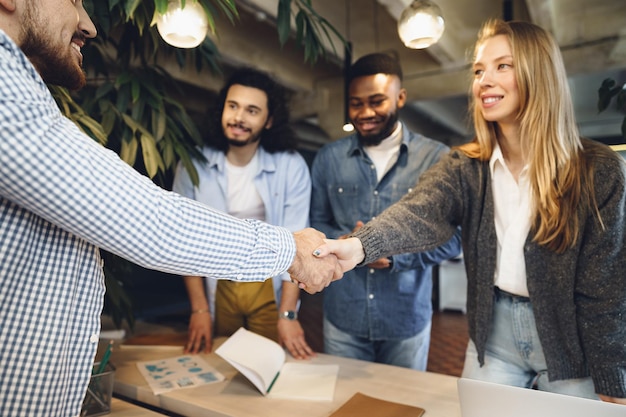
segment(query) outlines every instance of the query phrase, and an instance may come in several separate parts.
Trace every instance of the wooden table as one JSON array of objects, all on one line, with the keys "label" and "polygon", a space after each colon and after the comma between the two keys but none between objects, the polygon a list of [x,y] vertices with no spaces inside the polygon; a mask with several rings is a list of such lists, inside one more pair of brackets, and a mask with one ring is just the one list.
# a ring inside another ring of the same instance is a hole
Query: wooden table
[{"label": "wooden table", "polygon": [[164,415],[150,410],[130,403],[116,398],[112,398],[111,403],[111,412],[106,416],[119,417],[161,417]]},{"label": "wooden table", "polygon": [[[321,364],[339,364],[340,368],[333,402],[320,401],[284,400],[265,397],[244,377],[216,354],[200,355],[226,377],[225,381],[194,388],[177,390],[155,396],[136,366],[136,362],[160,359],[182,355],[182,348],[169,346],[134,346],[124,345],[114,351],[111,360],[116,367],[114,391],[118,395],[186,416],[276,417],[304,415],[312,417],[327,417],[358,392],[382,399],[420,407],[426,410],[425,417],[460,417],[456,377],[419,371],[322,354],[318,354],[311,362]],[[214,350],[224,340],[219,340],[214,345]],[[289,361],[294,359],[287,355]]]}]

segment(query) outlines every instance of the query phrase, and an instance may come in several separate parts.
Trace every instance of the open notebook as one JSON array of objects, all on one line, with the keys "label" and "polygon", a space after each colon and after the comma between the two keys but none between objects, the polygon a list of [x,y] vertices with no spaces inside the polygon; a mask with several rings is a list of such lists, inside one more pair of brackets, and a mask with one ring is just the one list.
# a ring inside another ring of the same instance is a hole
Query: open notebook
[{"label": "open notebook", "polygon": [[515,387],[461,378],[458,382],[458,390],[462,417],[626,417],[626,406],[599,401],[529,389]]},{"label": "open notebook", "polygon": [[285,363],[286,355],[284,349],[277,343],[272,340],[242,328],[240,328],[221,345],[215,352],[229,363],[254,384],[254,385],[262,394],[277,398],[312,400],[333,401],[335,386],[339,368],[339,365],[330,365],[314,364],[302,361]]}]

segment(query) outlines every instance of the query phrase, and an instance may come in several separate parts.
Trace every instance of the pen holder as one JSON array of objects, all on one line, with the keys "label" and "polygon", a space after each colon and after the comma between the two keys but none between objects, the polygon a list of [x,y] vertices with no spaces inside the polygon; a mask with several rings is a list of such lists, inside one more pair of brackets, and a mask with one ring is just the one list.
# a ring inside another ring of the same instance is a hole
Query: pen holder
[{"label": "pen holder", "polygon": [[83,403],[80,416],[83,417],[91,417],[104,415],[111,413],[111,401],[114,382],[115,368],[108,362],[103,372],[97,373],[100,366],[100,362],[95,362],[93,369],[93,373],[91,377]]}]

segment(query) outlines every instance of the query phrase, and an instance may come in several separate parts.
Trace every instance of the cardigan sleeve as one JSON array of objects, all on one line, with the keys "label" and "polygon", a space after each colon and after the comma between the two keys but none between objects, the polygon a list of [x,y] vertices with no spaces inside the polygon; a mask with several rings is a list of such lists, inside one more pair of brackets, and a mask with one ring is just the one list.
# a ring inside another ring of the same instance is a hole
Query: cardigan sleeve
[{"label": "cardigan sleeve", "polygon": [[377,259],[395,254],[430,250],[445,243],[453,236],[460,221],[463,209],[463,199],[461,177],[462,158],[458,152],[452,151],[424,173],[413,190],[359,230],[353,235],[361,240],[365,254],[362,264],[367,264]]}]

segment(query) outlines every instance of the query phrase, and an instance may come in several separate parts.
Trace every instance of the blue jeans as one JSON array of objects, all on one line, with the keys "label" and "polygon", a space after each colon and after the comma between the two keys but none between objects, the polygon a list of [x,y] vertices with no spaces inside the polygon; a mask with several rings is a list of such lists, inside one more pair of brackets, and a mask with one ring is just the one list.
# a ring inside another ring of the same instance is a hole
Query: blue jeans
[{"label": "blue jeans", "polygon": [[380,340],[370,340],[366,338],[356,337],[338,329],[325,318],[323,325],[325,353],[333,355],[392,365],[415,369],[422,371],[426,370],[430,341],[431,322],[419,333],[412,337],[404,339]]},{"label": "blue jeans", "polygon": [[595,391],[591,377],[556,381],[548,381],[547,367],[542,347],[540,343],[537,331],[531,302],[504,295],[496,295],[494,306],[494,318],[493,327],[486,344],[485,364],[480,368],[477,352],[474,343],[470,340],[467,348],[463,372],[463,377],[514,386],[529,388],[536,384],[538,390],[594,399],[599,399]]}]

